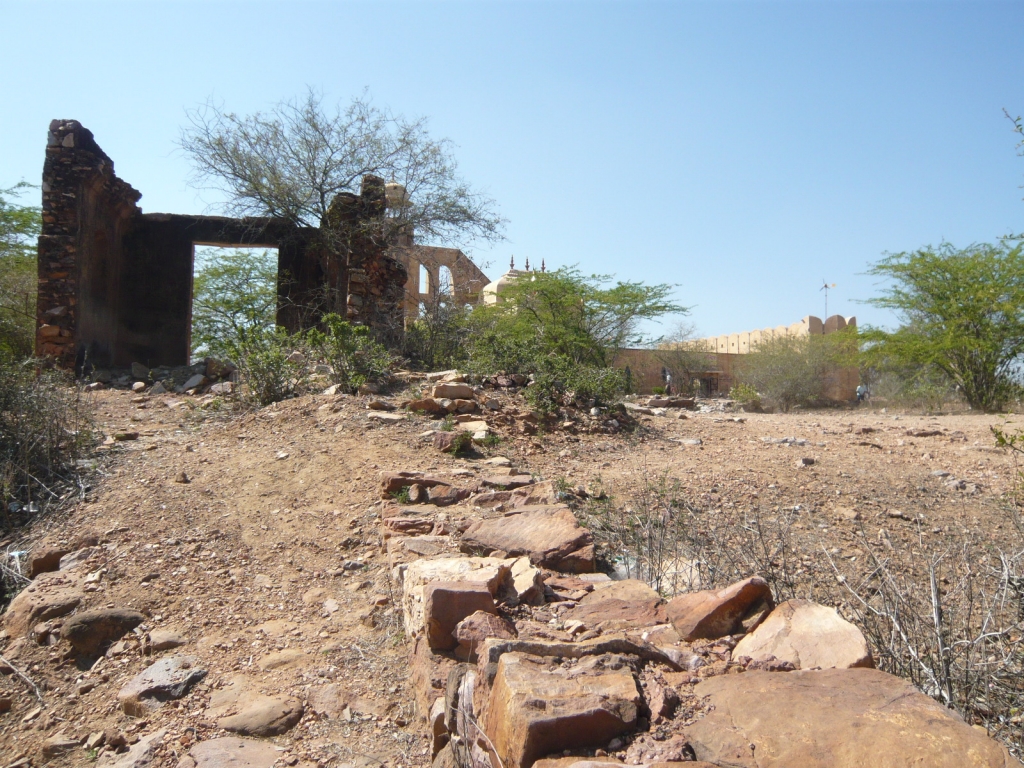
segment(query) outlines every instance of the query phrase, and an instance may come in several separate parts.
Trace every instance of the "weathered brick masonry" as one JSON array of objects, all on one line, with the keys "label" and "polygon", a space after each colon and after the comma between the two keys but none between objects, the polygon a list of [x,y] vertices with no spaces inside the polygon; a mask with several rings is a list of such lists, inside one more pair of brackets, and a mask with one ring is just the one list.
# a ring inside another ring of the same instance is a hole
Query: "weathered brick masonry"
[{"label": "weathered brick masonry", "polygon": [[148,366],[188,364],[189,358],[194,245],[259,246],[279,249],[277,322],[292,332],[316,324],[324,312],[335,311],[390,338],[402,328],[405,267],[389,255],[383,225],[384,181],[366,175],[359,195],[342,193],[333,200],[328,218],[319,228],[301,227],[283,219],[144,214],[136,204],[142,195],[115,175],[113,163],[79,122],[55,120],[50,125],[43,174],[43,224],[40,239],[36,355],[54,357],[61,365],[122,367],[138,361]]}]

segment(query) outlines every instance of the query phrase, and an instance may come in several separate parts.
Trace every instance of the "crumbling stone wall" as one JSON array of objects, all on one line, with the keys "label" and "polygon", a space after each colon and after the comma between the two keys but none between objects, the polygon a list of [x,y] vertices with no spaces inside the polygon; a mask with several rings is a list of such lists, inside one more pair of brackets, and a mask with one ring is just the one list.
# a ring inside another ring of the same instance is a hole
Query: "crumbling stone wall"
[{"label": "crumbling stone wall", "polygon": [[189,363],[194,245],[271,247],[278,249],[278,323],[291,332],[315,325],[326,311],[334,311],[371,328],[386,340],[401,334],[406,268],[388,253],[382,222],[385,204],[383,179],[365,176],[360,195],[341,194],[333,201],[328,219],[319,228],[299,227],[284,219],[145,214],[136,204],[142,194],[115,175],[113,163],[97,144],[92,133],[73,120],[55,120],[50,125],[43,174],[43,226],[39,240],[38,303],[36,353],[77,369],[101,366],[126,367],[137,361],[151,367]]},{"label": "crumbling stone wall", "polygon": [[[408,275],[405,285],[404,303],[406,317],[413,318],[420,316],[420,303],[429,304],[437,299],[441,282],[441,267],[448,269],[451,277],[450,291],[453,301],[458,304],[477,304],[480,300],[482,289],[489,283],[489,279],[460,249],[417,245],[413,245],[411,236],[392,249],[392,255],[405,266]],[[420,279],[420,265],[424,268],[428,276],[428,285],[422,285]]]},{"label": "crumbling stone wall", "polygon": [[135,204],[142,195],[114,174],[113,163],[97,145],[91,132],[75,121],[54,121],[50,123],[42,181],[42,231],[38,244],[37,354],[68,363],[77,359],[110,359],[116,346],[118,305],[125,257],[122,241],[139,211]]}]

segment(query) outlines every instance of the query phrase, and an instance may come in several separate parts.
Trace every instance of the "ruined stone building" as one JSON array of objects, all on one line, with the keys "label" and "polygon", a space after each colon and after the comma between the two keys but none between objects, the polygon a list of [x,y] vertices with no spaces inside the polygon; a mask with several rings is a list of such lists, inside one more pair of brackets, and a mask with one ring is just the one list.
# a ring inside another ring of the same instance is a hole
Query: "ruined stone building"
[{"label": "ruined stone building", "polygon": [[390,253],[382,230],[386,203],[384,180],[370,175],[363,177],[360,194],[342,193],[334,198],[325,221],[317,229],[274,218],[232,218],[144,212],[136,205],[142,194],[115,175],[114,166],[87,129],[74,120],[54,120],[49,129],[43,173],[42,196],[43,222],[39,250],[36,355],[54,357],[61,365],[125,367],[136,361],[151,367],[189,363],[194,246],[199,245],[272,247],[279,251],[277,323],[292,332],[311,326],[325,313],[333,310],[386,336],[403,328],[407,271],[404,262]]}]

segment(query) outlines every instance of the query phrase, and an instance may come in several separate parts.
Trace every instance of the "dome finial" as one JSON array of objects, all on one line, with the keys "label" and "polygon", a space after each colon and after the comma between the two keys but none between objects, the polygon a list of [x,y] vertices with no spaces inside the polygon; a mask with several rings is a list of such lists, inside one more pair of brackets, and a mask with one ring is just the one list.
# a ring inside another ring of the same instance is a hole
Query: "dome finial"
[{"label": "dome finial", "polygon": [[529,259],[527,256],[525,263],[525,270],[528,271],[530,270]]},{"label": "dome finial", "polygon": [[514,271],[515,267],[514,266],[514,255],[512,255],[510,261],[510,271]]}]

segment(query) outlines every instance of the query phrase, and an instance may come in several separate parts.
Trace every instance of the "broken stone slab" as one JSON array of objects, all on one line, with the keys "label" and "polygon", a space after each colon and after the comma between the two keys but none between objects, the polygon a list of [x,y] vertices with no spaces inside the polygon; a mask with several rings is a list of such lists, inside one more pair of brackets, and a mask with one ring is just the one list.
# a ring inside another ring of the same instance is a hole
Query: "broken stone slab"
[{"label": "broken stone slab", "polygon": [[578,605],[568,616],[571,620],[580,621],[590,629],[599,628],[603,631],[618,629],[624,630],[662,625],[667,622],[665,602],[658,593],[646,584],[632,578],[612,583],[583,596]]},{"label": "broken stone slab", "polygon": [[67,621],[62,629],[61,636],[68,641],[79,654],[88,655],[96,655],[102,652],[112,643],[134,629],[145,620],[145,616],[137,611],[119,608],[88,611],[77,614]]},{"label": "broken stone slab", "polygon": [[561,505],[521,507],[503,517],[477,521],[465,531],[461,545],[462,551],[472,554],[487,554],[501,550],[511,556],[528,556],[534,565],[569,572],[593,570],[593,538],[589,530],[580,526],[570,508]]},{"label": "broken stone slab", "polygon": [[431,649],[437,651],[447,651],[454,650],[458,644],[454,632],[458,624],[468,617],[478,612],[496,613],[492,592],[485,583],[475,582],[431,582],[426,585],[423,592],[424,599],[425,633]]},{"label": "broken stone slab", "polygon": [[517,652],[536,656],[572,658],[608,654],[631,655],[645,661],[660,663],[675,671],[683,671],[684,667],[663,650],[645,642],[619,636],[606,638],[601,637],[579,642],[553,642],[525,639],[508,640],[486,639],[478,649],[479,660],[478,665],[488,685],[492,683],[498,662],[505,653]]},{"label": "broken stone slab", "polygon": [[439,383],[433,387],[431,394],[432,398],[442,398],[454,400],[471,400],[475,398],[475,393],[472,387],[466,384],[458,383]]},{"label": "broken stone slab", "polygon": [[733,652],[733,658],[749,657],[755,661],[767,661],[771,656],[782,662],[790,662],[798,669],[874,667],[874,662],[866,641],[859,629],[838,615],[835,609],[806,600],[794,599],[777,606],[755,630],[740,640]]},{"label": "broken stone slab", "polygon": [[514,561],[511,568],[512,586],[520,603],[535,605],[540,605],[544,603],[544,577],[541,571],[530,563],[529,558],[521,557]]},{"label": "broken stone slab", "polygon": [[414,485],[418,485],[424,488],[430,488],[436,486],[447,486],[451,484],[446,481],[436,477],[426,476],[418,472],[408,472],[385,473],[382,478],[381,485],[381,497],[387,499],[400,493],[403,488]]},{"label": "broken stone slab", "polygon": [[401,590],[405,631],[410,638],[423,634],[426,628],[424,608],[426,586],[432,582],[472,582],[485,584],[491,595],[496,596],[501,589],[509,590],[512,562],[495,558],[461,557],[430,560],[420,560],[397,566],[393,572],[393,578]]},{"label": "broken stone slab", "polygon": [[41,755],[44,762],[63,756],[75,750],[79,747],[79,740],[71,737],[63,732],[59,732],[43,740],[40,750]]},{"label": "broken stone slab", "polygon": [[303,704],[294,698],[279,698],[264,696],[258,696],[248,700],[242,710],[237,714],[220,719],[216,725],[221,729],[243,735],[265,737],[281,735],[289,730],[299,722],[303,714]]},{"label": "broken stone slab", "polygon": [[102,550],[99,546],[87,546],[67,554],[61,558],[59,565],[59,570],[64,571],[71,570],[81,565],[96,555],[101,554]]},{"label": "broken stone slab", "polygon": [[494,476],[481,477],[480,484],[484,487],[502,490],[513,490],[534,484],[534,479],[531,475],[524,474],[520,475]]},{"label": "broken stone slab", "polygon": [[506,653],[499,661],[487,705],[484,728],[494,751],[503,765],[529,768],[537,759],[561,750],[603,747],[613,738],[632,730],[636,725],[642,699],[632,672],[626,661],[614,655],[603,655],[579,662],[576,669],[566,669],[547,658],[523,653]]},{"label": "broken stone slab", "polygon": [[673,624],[685,642],[690,642],[697,639],[715,639],[743,631],[742,621],[751,609],[759,609],[765,601],[772,600],[769,585],[761,577],[752,577],[719,590],[708,590],[680,595],[670,600],[666,608],[669,621]]},{"label": "broken stone slab", "polygon": [[367,419],[371,421],[377,421],[389,423],[401,422],[406,420],[406,416],[402,414],[385,412],[383,411],[370,411],[367,415]]},{"label": "broken stone slab", "polygon": [[193,746],[188,753],[191,765],[182,760],[178,763],[178,768],[271,768],[282,755],[272,742],[240,737],[223,737],[200,742]]},{"label": "broken stone slab", "polygon": [[158,751],[167,732],[167,728],[162,728],[144,737],[129,748],[128,752],[123,754],[116,754],[106,753],[103,760],[98,764],[104,768],[149,768],[158,764]]},{"label": "broken stone slab", "polygon": [[4,615],[4,626],[11,637],[26,637],[36,624],[69,614],[79,606],[84,598],[84,594],[77,576],[65,572],[55,571],[42,574],[35,579],[10,602]]},{"label": "broken stone slab", "polygon": [[126,715],[137,717],[143,717],[170,700],[182,698],[196,684],[206,676],[207,671],[198,666],[199,661],[196,657],[176,655],[159,660],[133,678],[123,686],[118,695],[119,704]]},{"label": "broken stone slab", "polygon": [[476,650],[488,639],[508,640],[517,638],[517,632],[514,625],[506,619],[492,612],[484,611],[477,611],[459,622],[453,633],[457,646],[455,650],[455,655],[459,660],[474,663],[478,660]]},{"label": "broken stone slab", "polygon": [[694,689],[695,696],[706,697],[713,711],[686,729],[697,760],[740,768],[863,768],[917,768],[1006,768],[1013,764],[1004,748],[979,730],[968,725],[953,712],[917,690],[910,683],[874,669],[833,669],[784,673],[755,671],[739,675],[720,675],[701,682]]}]

